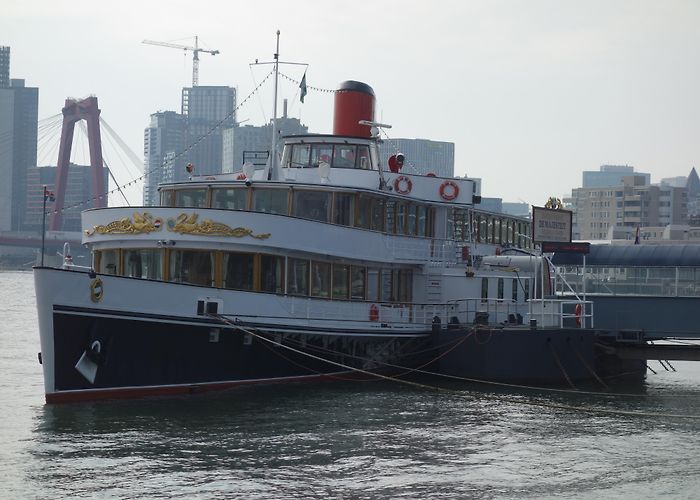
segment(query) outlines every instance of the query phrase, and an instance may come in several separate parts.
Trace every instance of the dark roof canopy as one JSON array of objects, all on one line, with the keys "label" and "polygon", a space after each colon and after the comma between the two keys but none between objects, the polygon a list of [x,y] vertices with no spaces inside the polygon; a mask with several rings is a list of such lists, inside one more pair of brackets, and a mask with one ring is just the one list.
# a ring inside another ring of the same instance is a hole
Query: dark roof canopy
[{"label": "dark roof canopy", "polygon": [[[700,267],[700,245],[696,244],[670,245],[602,245],[591,245],[590,252],[586,257],[586,266],[631,267]],[[555,265],[583,265],[583,256],[579,254],[555,254],[552,260]]]}]

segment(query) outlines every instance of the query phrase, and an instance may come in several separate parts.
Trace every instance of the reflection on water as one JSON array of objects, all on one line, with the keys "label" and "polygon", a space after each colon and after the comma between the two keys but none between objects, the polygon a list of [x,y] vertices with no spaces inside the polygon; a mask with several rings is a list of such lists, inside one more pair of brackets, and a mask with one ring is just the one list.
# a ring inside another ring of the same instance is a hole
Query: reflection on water
[{"label": "reflection on water", "polygon": [[[243,388],[225,392],[183,397],[44,406],[33,293],[31,273],[0,273],[0,299],[7,307],[0,336],[0,389],[5,397],[0,408],[0,474],[4,478],[2,498],[175,498],[548,498],[642,498],[666,496],[692,499],[700,489],[700,421],[664,417],[668,414],[700,415],[700,363],[674,363],[679,372],[668,372],[654,364],[657,375],[650,374],[644,394],[621,397],[578,395],[440,383],[446,390],[441,392],[386,382],[304,384]],[[584,407],[639,412],[638,416],[579,411]]]},{"label": "reflection on water", "polygon": [[[27,479],[40,490],[69,495],[149,496],[260,497],[424,497],[437,496],[537,498],[549,495],[585,495],[622,487],[632,493],[645,482],[674,479],[678,483],[697,480],[697,462],[667,464],[668,456],[693,456],[699,443],[697,421],[591,414],[520,403],[563,404],[649,412],[670,409],[651,397],[627,398],[551,396],[473,391],[463,387],[463,393],[437,392],[379,382],[354,385],[349,383],[259,387],[220,393],[177,398],[46,406],[35,417],[34,467],[27,471]],[[673,412],[697,410],[698,398],[683,398]]]}]

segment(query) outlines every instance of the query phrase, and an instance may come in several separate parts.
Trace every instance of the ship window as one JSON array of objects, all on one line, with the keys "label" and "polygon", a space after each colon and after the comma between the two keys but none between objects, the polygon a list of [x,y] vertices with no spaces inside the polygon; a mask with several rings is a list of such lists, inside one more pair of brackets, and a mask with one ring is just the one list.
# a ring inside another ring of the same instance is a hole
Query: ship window
[{"label": "ship window", "polygon": [[246,210],[247,189],[238,188],[238,189],[220,189],[214,189],[212,193],[212,208],[239,210]]},{"label": "ship window", "polygon": [[325,222],[328,222],[330,217],[330,209],[331,193],[322,191],[305,191],[293,190],[293,196],[292,215],[299,217]]},{"label": "ship window", "polygon": [[331,285],[331,264],[324,262],[311,262],[311,296],[326,298],[330,297]]},{"label": "ship window", "polygon": [[355,166],[356,168],[365,169],[370,169],[371,167],[370,157],[369,150],[368,146],[358,146],[358,162]]},{"label": "ship window", "polygon": [[354,209],[354,195],[350,193],[335,193],[333,223],[348,226],[352,225]]},{"label": "ship window", "polygon": [[287,215],[287,208],[288,191],[285,189],[273,189],[253,188],[253,211],[267,213]]},{"label": "ship window", "polygon": [[332,291],[332,297],[335,299],[347,299],[349,295],[348,280],[349,270],[349,266],[340,264],[333,264]]},{"label": "ship window", "polygon": [[524,300],[527,301],[529,300],[530,290],[530,284],[529,279],[525,279],[524,282],[523,286],[524,296]]},{"label": "ship window", "polygon": [[321,161],[331,164],[332,154],[333,148],[331,145],[321,144],[316,144],[312,146],[311,155],[311,167],[317,167]]},{"label": "ship window", "polygon": [[484,277],[483,276],[481,283],[481,296],[482,302],[487,300],[488,298],[488,278]]},{"label": "ship window", "polygon": [[487,217],[482,215],[479,222],[479,242],[484,243],[488,241],[488,224]]},{"label": "ship window", "polygon": [[404,269],[398,271],[398,302],[412,302],[412,271],[409,269]]},{"label": "ship window", "polygon": [[294,167],[309,167],[310,150],[310,144],[295,144],[292,148],[291,162],[289,166]]},{"label": "ship window", "polygon": [[176,206],[181,207],[188,207],[203,208],[207,206],[207,190],[205,187],[200,189],[184,189],[176,191]]},{"label": "ship window", "polygon": [[356,300],[364,300],[365,296],[365,284],[366,268],[358,266],[351,266],[351,299]]},{"label": "ship window", "polygon": [[391,234],[395,232],[396,228],[395,220],[396,212],[396,200],[386,200],[386,232]]},{"label": "ship window", "polygon": [[161,250],[157,249],[131,249],[124,251],[124,264],[125,268],[124,273],[125,276],[148,279],[162,280],[163,276],[163,254]]},{"label": "ship window", "polygon": [[260,255],[260,289],[266,292],[283,293],[284,279],[284,258],[282,257],[267,255]]},{"label": "ship window", "polygon": [[367,268],[367,300],[372,301],[379,301],[379,269],[373,268]]},{"label": "ship window", "polygon": [[426,236],[427,228],[427,219],[426,215],[427,211],[426,206],[420,205],[416,207],[417,213],[417,236]]},{"label": "ship window", "polygon": [[502,278],[498,278],[497,287],[497,298],[501,301],[504,297],[504,279]]},{"label": "ship window", "polygon": [[287,284],[287,293],[293,295],[300,295],[307,296],[309,293],[309,261],[300,259],[289,258],[288,261]]},{"label": "ship window", "polygon": [[401,202],[397,202],[396,221],[396,234],[405,234],[406,230],[407,208],[406,204]]},{"label": "ship window", "polygon": [[332,166],[342,168],[353,168],[355,164],[356,150],[356,146],[352,145],[336,145],[334,149],[334,153]]},{"label": "ship window", "polygon": [[406,234],[411,235],[416,235],[417,221],[417,206],[412,204],[408,205],[408,220],[407,218],[408,226]]},{"label": "ship window", "polygon": [[391,269],[382,269],[380,275],[380,300],[386,302],[395,300],[393,273]]},{"label": "ship window", "polygon": [[384,229],[385,216],[384,211],[384,198],[371,198],[371,229],[379,231],[383,231]]},{"label": "ship window", "polygon": [[518,298],[518,289],[519,283],[518,279],[513,279],[512,282],[512,300],[513,302],[517,302]]},{"label": "ship window", "polygon": [[211,252],[191,250],[172,250],[170,253],[170,281],[210,286],[213,284],[214,254]]},{"label": "ship window", "polygon": [[500,244],[501,242],[501,220],[499,219],[494,219],[493,222],[493,236],[492,243],[496,244]]},{"label": "ship window", "polygon": [[456,209],[451,209],[447,211],[446,226],[446,238],[449,240],[456,239],[455,232],[455,217]]},{"label": "ship window", "polygon": [[98,272],[104,274],[108,274],[113,275],[117,274],[118,268],[118,250],[104,250],[99,252],[99,265]]},{"label": "ship window", "polygon": [[246,253],[224,253],[222,265],[223,267],[223,287],[228,289],[251,290],[254,288],[254,255]]},{"label": "ship window", "polygon": [[171,189],[169,190],[161,190],[161,206],[166,207],[170,207],[175,206],[175,191]]}]

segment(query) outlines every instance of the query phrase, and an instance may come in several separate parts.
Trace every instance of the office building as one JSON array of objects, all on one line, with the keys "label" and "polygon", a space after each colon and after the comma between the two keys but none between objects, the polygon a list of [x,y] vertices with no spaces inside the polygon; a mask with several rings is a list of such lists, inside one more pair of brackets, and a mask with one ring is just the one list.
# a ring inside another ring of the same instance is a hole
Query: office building
[{"label": "office building", "polygon": [[643,176],[645,186],[650,184],[650,173],[635,173],[633,166],[623,165],[601,165],[598,171],[584,171],[582,174],[582,188],[612,187],[622,185],[622,178],[632,175]]},{"label": "office building", "polygon": [[[261,126],[244,125],[224,130],[223,135],[223,172],[230,172],[239,171],[242,166],[244,153],[255,152],[269,152],[272,140],[272,123]],[[276,130],[279,138],[291,135],[303,135],[308,133],[308,127],[302,124],[299,119],[286,117],[286,112],[283,117],[276,119]],[[282,141],[278,140],[278,146],[281,147]]]},{"label": "office building", "polygon": [[[67,181],[64,204],[66,208],[63,214],[62,231],[81,231],[81,212],[91,207],[88,200],[92,200],[96,194],[93,189],[91,167],[89,166],[70,164],[68,170]],[[57,168],[53,166],[45,166],[41,167],[32,167],[27,170],[25,230],[40,232],[42,227],[43,193],[44,185],[50,191],[55,191]],[[103,178],[104,186],[108,185],[109,172],[107,168],[103,168]],[[50,201],[47,205],[47,212],[52,208]],[[45,222],[48,226],[48,216]]]},{"label": "office building", "polygon": [[421,139],[394,138],[385,140],[379,144],[380,162],[386,167],[389,157],[401,152],[405,158],[403,171],[407,173],[427,174],[432,173],[439,177],[454,178],[454,143]]},{"label": "office building", "polygon": [[573,215],[573,238],[577,240],[596,240],[607,239],[611,228],[629,232],[639,227],[654,227],[687,224],[688,209],[687,196],[687,189],[665,185],[648,185],[646,174],[635,174],[623,177],[620,186],[577,188],[573,189],[571,200]]},{"label": "office building", "polygon": [[9,79],[9,47],[1,47],[0,55],[0,180],[0,231],[19,231],[23,229],[26,204],[26,177],[28,168],[36,166],[37,156],[38,94],[38,88],[26,87],[23,79]]},{"label": "office building", "polygon": [[184,169],[188,163],[194,165],[194,175],[214,174],[221,173],[223,168],[223,132],[235,126],[236,89],[224,86],[200,86],[182,88],[181,113],[170,111],[160,111],[151,115],[151,122],[144,132],[144,159],[146,175],[144,182],[144,205],[154,205],[158,204],[157,189],[160,183],[183,181],[191,175]]},{"label": "office building", "polygon": [[152,113],[149,127],[144,130],[144,157],[145,161],[144,196],[144,205],[150,206],[157,205],[159,201],[157,191],[158,185],[163,182],[171,182],[175,180],[175,170],[184,171],[187,161],[184,155],[185,147],[185,121],[183,115],[172,111]]}]

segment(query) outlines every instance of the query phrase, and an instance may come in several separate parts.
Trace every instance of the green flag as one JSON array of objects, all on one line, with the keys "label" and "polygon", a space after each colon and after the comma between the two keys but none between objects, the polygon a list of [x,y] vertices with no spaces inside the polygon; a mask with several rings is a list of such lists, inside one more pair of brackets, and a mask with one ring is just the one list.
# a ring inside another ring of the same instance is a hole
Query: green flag
[{"label": "green flag", "polygon": [[303,104],[304,103],[304,99],[307,93],[306,77],[306,73],[305,72],[299,86],[300,88],[300,100]]}]

